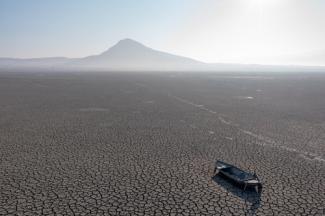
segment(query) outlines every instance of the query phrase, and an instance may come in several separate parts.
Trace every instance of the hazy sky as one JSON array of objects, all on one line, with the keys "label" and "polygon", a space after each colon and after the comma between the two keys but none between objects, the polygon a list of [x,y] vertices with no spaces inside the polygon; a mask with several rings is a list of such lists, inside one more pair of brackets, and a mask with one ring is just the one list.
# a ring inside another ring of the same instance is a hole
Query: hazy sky
[{"label": "hazy sky", "polygon": [[0,0],[0,57],[39,57],[56,56],[79,57],[100,53],[123,38],[132,38],[153,48],[190,57],[207,62],[226,62],[288,64],[325,64],[325,0],[25,0]]}]

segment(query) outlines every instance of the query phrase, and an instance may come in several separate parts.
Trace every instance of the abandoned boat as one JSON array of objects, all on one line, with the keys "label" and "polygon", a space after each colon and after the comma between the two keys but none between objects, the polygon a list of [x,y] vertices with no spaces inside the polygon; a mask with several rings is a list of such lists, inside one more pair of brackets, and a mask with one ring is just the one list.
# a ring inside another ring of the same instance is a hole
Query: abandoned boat
[{"label": "abandoned boat", "polygon": [[230,164],[217,160],[215,164],[215,167],[214,174],[217,174],[217,170],[219,175],[220,174],[226,177],[231,180],[237,184],[244,186],[244,190],[248,187],[255,187],[256,191],[260,192],[262,188],[262,185],[259,179],[255,173],[253,174],[242,170]]}]

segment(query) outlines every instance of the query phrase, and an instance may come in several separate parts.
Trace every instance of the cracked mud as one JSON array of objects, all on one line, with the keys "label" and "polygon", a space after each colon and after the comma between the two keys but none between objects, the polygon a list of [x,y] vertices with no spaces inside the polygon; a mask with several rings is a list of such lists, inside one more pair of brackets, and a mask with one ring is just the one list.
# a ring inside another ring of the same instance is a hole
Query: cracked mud
[{"label": "cracked mud", "polygon": [[[18,73],[0,72],[0,215],[324,215],[325,197],[325,76],[320,74],[308,75],[290,75],[280,74],[274,75],[184,74],[108,73]],[[221,177],[212,175],[215,159],[224,160],[246,170],[257,173],[263,183],[263,190],[260,195],[250,190],[244,192]]]}]

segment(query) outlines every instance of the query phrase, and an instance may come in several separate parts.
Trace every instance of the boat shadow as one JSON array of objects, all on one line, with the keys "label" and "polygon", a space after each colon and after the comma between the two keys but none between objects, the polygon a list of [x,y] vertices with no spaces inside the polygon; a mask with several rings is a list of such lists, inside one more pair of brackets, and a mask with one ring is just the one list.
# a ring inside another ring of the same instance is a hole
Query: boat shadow
[{"label": "boat shadow", "polygon": [[244,215],[255,215],[261,204],[261,197],[262,191],[257,192],[254,188],[247,188],[244,190],[243,186],[241,186],[230,181],[225,177],[219,174],[216,174],[216,175],[212,177],[212,180],[219,185],[225,189],[229,192],[245,201],[246,209],[245,207],[246,214]]}]

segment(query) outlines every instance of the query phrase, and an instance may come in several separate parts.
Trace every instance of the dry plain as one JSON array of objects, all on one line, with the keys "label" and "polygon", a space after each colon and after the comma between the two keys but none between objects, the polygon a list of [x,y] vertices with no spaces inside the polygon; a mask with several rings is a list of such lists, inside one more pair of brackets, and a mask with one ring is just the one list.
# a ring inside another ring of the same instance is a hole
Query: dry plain
[{"label": "dry plain", "polygon": [[[4,72],[0,72],[0,215],[325,215],[325,74],[245,73],[156,73],[52,72]],[[253,191],[243,191],[219,177],[212,175],[213,163],[217,158],[258,174],[264,186],[260,196]]]}]

